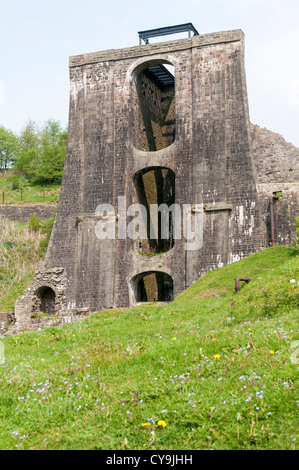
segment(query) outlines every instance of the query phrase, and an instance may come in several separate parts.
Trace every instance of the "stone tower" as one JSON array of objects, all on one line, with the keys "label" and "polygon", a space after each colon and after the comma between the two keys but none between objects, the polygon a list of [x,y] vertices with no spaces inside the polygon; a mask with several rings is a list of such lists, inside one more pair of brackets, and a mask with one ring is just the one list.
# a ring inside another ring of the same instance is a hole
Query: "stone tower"
[{"label": "stone tower", "polygon": [[[56,219],[44,266],[30,291],[37,301],[43,302],[43,288],[53,290],[56,301],[55,308],[67,312],[82,310],[90,312],[112,307],[126,307],[140,301],[170,301],[207,271],[245,257],[261,248],[264,242],[261,238],[259,208],[250,136],[250,127],[244,61],[244,34],[239,30],[212,34],[198,35],[185,39],[81,55],[70,58],[70,103],[68,144],[60,198]],[[119,237],[117,233],[132,221],[131,204],[141,204],[148,210],[151,204],[185,207],[192,225],[198,212],[201,220],[201,245],[196,249],[186,250],[186,239],[173,237],[174,217],[169,218],[169,237],[161,238],[161,219],[153,220],[145,214],[147,222],[154,227],[154,237],[149,236],[148,229],[141,238]],[[100,240],[96,230],[103,221],[115,227],[116,236]],[[111,209],[104,213],[96,209],[106,203]],[[49,281],[49,273],[56,270],[54,283]],[[121,214],[128,209],[126,223]]]}]

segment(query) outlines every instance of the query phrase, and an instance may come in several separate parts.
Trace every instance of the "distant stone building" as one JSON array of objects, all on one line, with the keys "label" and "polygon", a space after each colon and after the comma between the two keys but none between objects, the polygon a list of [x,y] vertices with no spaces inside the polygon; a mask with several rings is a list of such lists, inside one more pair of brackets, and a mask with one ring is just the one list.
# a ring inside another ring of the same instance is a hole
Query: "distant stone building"
[{"label": "distant stone building", "polygon": [[[36,278],[16,304],[15,315],[20,329],[32,327],[37,311],[58,315],[59,321],[72,321],[91,312],[113,307],[125,307],[146,301],[170,301],[210,269],[234,262],[275,243],[287,245],[291,242],[294,220],[298,212],[298,150],[279,136],[250,124],[244,62],[244,35],[240,30],[195,36],[185,39],[81,55],[70,58],[70,104],[68,145],[58,211],[44,266],[37,274]],[[130,208],[125,221],[122,214],[134,204],[141,204],[147,210],[144,216],[145,230],[136,240],[124,235],[133,215]],[[174,204],[182,209],[181,238],[177,236],[178,214],[169,213],[167,237],[162,236],[161,216],[149,213],[149,208],[154,204],[168,208]],[[197,248],[186,250],[186,224],[190,223],[190,230],[200,220]],[[110,236],[114,229],[116,236],[99,237],[98,230],[105,223]],[[104,213],[100,206],[104,204],[109,205]]]}]

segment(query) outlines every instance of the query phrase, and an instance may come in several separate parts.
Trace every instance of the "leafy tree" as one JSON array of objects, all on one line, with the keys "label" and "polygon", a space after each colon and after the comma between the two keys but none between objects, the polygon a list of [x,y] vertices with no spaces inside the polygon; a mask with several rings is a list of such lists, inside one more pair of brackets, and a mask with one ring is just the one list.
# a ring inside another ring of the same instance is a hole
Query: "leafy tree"
[{"label": "leafy tree", "polygon": [[37,176],[36,170],[40,149],[40,132],[36,123],[30,120],[25,124],[19,136],[19,152],[14,167],[14,172],[21,173],[30,178],[33,178]]},{"label": "leafy tree", "polygon": [[60,123],[58,121],[48,120],[41,132],[40,139],[40,152],[37,167],[37,179],[41,182],[55,182],[59,183],[61,181],[63,170],[65,157],[67,136],[67,131],[63,130]]},{"label": "leafy tree", "polygon": [[61,181],[65,158],[67,135],[67,131],[63,129],[59,121],[49,119],[44,125],[40,127],[33,121],[28,121],[22,131],[19,137],[19,153],[14,168],[15,173],[20,173],[27,177],[34,183],[60,183]]},{"label": "leafy tree", "polygon": [[0,170],[2,173],[6,171],[12,167],[17,157],[18,151],[18,139],[12,131],[8,130],[1,126],[0,129]]}]

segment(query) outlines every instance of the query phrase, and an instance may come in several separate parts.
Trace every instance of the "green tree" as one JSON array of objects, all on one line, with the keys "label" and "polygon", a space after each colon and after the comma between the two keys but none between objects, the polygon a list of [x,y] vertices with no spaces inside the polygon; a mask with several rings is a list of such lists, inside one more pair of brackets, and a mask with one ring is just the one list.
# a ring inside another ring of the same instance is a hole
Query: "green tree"
[{"label": "green tree", "polygon": [[27,177],[34,183],[61,183],[65,157],[67,136],[67,131],[63,129],[59,121],[50,119],[42,126],[38,126],[34,121],[28,121],[19,136],[19,153],[15,163],[14,170],[16,173],[20,173]]},{"label": "green tree", "polygon": [[0,170],[2,173],[6,171],[12,167],[17,157],[18,151],[18,139],[12,131],[6,129],[2,126],[0,126]]},{"label": "green tree", "polygon": [[62,178],[66,149],[67,131],[63,129],[59,121],[52,120],[48,120],[41,131],[40,138],[40,152],[37,167],[37,179],[41,182],[53,182],[60,183]]},{"label": "green tree", "polygon": [[18,139],[19,143],[19,151],[14,167],[14,172],[21,173],[25,176],[31,179],[37,176],[37,162],[39,157],[40,149],[40,132],[37,124],[33,121],[29,120],[25,125],[20,134]]}]

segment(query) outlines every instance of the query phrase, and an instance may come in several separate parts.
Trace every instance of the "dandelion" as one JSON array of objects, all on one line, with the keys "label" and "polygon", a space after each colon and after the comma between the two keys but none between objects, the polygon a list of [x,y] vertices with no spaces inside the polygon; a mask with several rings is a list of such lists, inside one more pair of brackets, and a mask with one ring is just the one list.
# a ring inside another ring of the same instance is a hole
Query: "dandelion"
[{"label": "dandelion", "polygon": [[212,338],[212,341],[215,341],[215,338]]},{"label": "dandelion", "polygon": [[272,354],[275,354],[275,351],[271,350],[270,353],[270,354],[274,355]]},{"label": "dandelion", "polygon": [[291,279],[290,282],[292,284],[296,283],[296,280],[295,279]]},{"label": "dandelion", "polygon": [[150,423],[148,422],[144,423],[142,423],[142,427],[148,428],[150,425]]},{"label": "dandelion", "polygon": [[173,340],[171,341],[176,341],[177,338],[175,337],[171,339]]},{"label": "dandelion", "polygon": [[219,359],[221,356],[219,354],[215,354],[214,357],[215,359]]},{"label": "dandelion", "polygon": [[157,424],[159,425],[157,426],[160,426],[164,428],[168,425],[167,424],[164,420],[159,420]]}]

